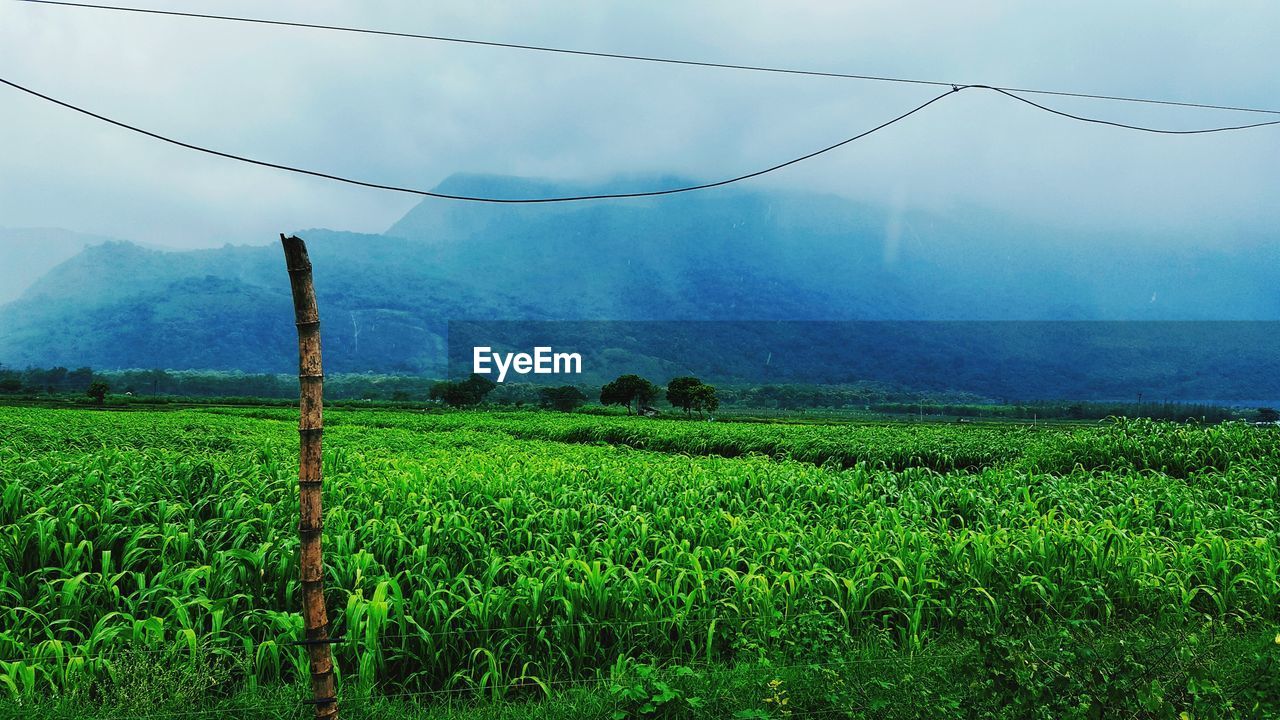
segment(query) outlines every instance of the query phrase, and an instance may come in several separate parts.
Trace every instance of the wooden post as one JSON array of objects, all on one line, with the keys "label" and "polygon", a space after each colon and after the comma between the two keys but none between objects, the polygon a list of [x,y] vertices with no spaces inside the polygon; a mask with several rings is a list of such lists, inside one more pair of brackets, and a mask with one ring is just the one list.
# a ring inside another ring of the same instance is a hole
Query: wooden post
[{"label": "wooden post", "polygon": [[318,310],[313,285],[311,266],[304,241],[297,237],[286,237],[280,234],[291,286],[299,350],[300,418],[299,425],[300,571],[305,639],[302,643],[309,653],[312,691],[316,719],[337,720],[338,711],[324,592],[321,541],[322,519],[322,432],[323,380]]}]

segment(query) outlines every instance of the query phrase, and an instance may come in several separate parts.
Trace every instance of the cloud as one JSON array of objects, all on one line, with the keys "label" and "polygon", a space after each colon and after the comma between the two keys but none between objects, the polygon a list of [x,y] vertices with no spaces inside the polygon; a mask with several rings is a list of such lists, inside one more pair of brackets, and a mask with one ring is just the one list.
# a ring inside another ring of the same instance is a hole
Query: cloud
[{"label": "cloud", "polygon": [[[0,64],[3,76],[118,119],[220,149],[360,178],[429,188],[457,171],[583,179],[659,171],[717,180],[799,155],[880,123],[931,96],[932,88],[655,65],[343,34],[9,3],[0,5]],[[1280,88],[1273,38],[1280,29],[1280,5],[1258,1],[1223,10],[1210,4],[1094,1],[1061,5],[1015,2],[709,3],[360,3],[282,1],[267,6],[242,0],[201,5],[210,11],[609,51],[1274,107]],[[1280,217],[1274,201],[1280,128],[1189,138],[1151,136],[1072,123],[990,94],[967,92],[855,145],[758,181],[752,185],[827,192],[938,210],[971,204],[1054,223],[1085,223],[1158,238],[1165,234],[1216,244],[1272,232]],[[183,247],[269,241],[277,232],[319,226],[377,232],[390,225],[418,199],[279,173],[165,146],[2,88],[0,128],[8,141],[0,162],[0,225],[61,227]],[[1180,128],[1236,122],[1253,116],[1059,98],[1046,101],[1064,110]],[[148,6],[192,10],[191,3],[153,1]]]}]

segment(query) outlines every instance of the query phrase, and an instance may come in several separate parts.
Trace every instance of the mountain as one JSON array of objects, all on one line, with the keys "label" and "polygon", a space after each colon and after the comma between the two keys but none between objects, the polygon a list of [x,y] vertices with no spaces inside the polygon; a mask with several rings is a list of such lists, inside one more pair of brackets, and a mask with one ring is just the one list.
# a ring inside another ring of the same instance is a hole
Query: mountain
[{"label": "mountain", "polygon": [[70,258],[87,246],[108,241],[108,238],[80,234],[53,228],[0,228],[0,303],[6,303],[16,299],[38,278],[62,262]]},{"label": "mountain", "polygon": [[[100,368],[148,367],[230,369],[258,372],[286,370],[294,359],[292,311],[279,248],[272,246],[226,246],[220,249],[173,252],[151,250],[117,241],[88,248],[39,280],[17,301],[0,308],[0,357],[9,365],[87,364]],[[324,317],[327,366],[336,371],[379,370],[414,372],[430,370],[433,354],[439,354],[446,319],[502,297],[498,294],[474,296],[469,289],[422,265],[421,246],[403,240],[325,231],[307,232]]]},{"label": "mountain", "polygon": [[[1221,242],[1043,226],[979,208],[953,210],[944,215],[893,209],[836,196],[727,189],[663,197],[546,205],[493,205],[425,200],[385,233],[419,241],[438,250],[443,264],[481,268],[493,282],[520,291],[538,306],[567,295],[562,281],[571,281],[577,303],[563,312],[566,317],[622,319],[1126,319],[1280,319],[1280,296],[1274,292],[1280,243],[1267,236],[1225,251]],[[620,192],[691,183],[681,178],[633,178],[592,185],[563,184],[524,179],[466,175],[450,178],[437,189],[444,193],[504,197],[544,197],[589,192]]]},{"label": "mountain", "polygon": [[[725,188],[669,197],[553,204],[497,205],[426,199],[379,236],[316,229],[298,232],[309,244],[324,327],[326,368],[338,372],[370,371],[444,374],[448,322],[468,320],[701,320],[1055,320],[1274,319],[1280,317],[1275,243],[1234,244],[1234,252],[1184,250],[1195,245],[1045,227],[974,208],[940,214],[904,212],[834,196]],[[166,253],[122,241],[89,246],[50,270],[0,310],[0,361],[11,366],[64,364],[111,368],[148,367],[288,371],[295,361],[287,278],[278,246],[226,246],[214,249]],[[462,175],[445,180],[438,191],[457,194],[544,196],[643,189],[685,181],[677,178],[621,178],[590,186],[531,179]],[[635,354],[637,346],[602,338],[601,343]],[[790,342],[821,342],[819,336],[791,336]]]}]

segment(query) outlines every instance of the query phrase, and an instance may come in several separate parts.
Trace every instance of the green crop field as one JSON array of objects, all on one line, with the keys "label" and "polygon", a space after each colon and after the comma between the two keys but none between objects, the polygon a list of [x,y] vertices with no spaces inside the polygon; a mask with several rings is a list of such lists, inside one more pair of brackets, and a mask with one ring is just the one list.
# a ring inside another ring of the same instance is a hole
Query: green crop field
[{"label": "green crop field", "polygon": [[[1280,717],[1280,431],[1241,424],[1206,426],[1127,421],[1052,427],[930,424],[786,425],[682,421],[533,412],[440,414],[351,410],[326,414],[323,547],[344,717],[502,718],[1119,717]],[[296,415],[284,408],[109,412],[4,407],[0,420],[0,714],[29,717],[253,717],[308,717],[299,611]]]}]

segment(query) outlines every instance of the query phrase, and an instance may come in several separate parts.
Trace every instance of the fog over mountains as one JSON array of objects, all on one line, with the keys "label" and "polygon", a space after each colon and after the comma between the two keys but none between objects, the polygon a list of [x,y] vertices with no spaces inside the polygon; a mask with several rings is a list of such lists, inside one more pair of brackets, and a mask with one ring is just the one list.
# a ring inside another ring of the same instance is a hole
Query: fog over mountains
[{"label": "fog over mountains", "polygon": [[85,235],[55,228],[24,228],[18,229],[0,228],[0,303],[6,303],[17,299],[37,280],[47,272],[90,245],[108,242],[109,238]]},{"label": "fog over mountains", "polygon": [[[980,209],[938,214],[903,212],[833,196],[732,188],[662,198],[541,205],[489,205],[426,199],[379,236],[324,229],[299,230],[311,249],[324,328],[326,368],[338,372],[368,371],[443,374],[446,325],[451,320],[519,319],[646,320],[1268,320],[1280,318],[1280,244],[1262,237],[1199,251],[1184,237],[1175,242],[1041,226]],[[23,285],[22,274],[42,272],[58,254],[76,254],[46,271],[0,310],[0,363],[11,366],[50,365],[288,372],[295,361],[287,278],[277,244],[172,252],[50,231],[37,235],[7,232],[0,237],[6,292]],[[552,181],[457,175],[439,186],[442,192],[506,196],[570,194],[587,188]],[[678,178],[620,178],[592,191],[614,191],[674,184]]]}]

